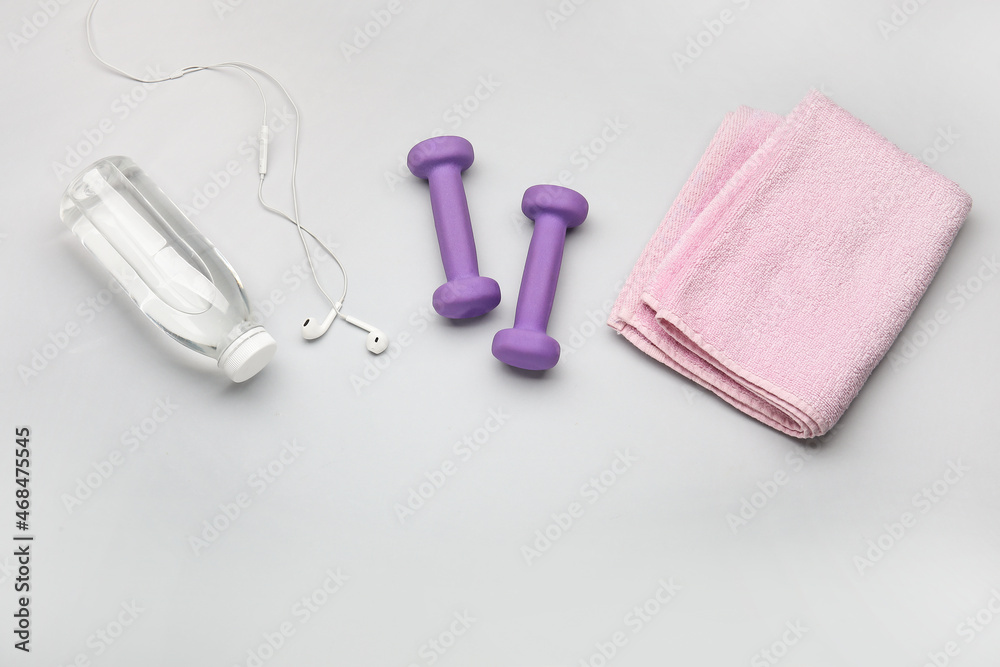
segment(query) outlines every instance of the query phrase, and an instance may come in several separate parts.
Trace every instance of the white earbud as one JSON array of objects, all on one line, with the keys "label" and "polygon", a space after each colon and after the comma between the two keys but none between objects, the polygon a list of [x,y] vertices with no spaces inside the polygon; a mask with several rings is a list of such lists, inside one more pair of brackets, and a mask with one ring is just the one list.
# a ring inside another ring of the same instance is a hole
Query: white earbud
[{"label": "white earbud", "polygon": [[314,340],[326,333],[338,315],[347,322],[369,332],[366,342],[367,350],[375,354],[380,354],[388,348],[389,339],[382,331],[364,322],[340,312],[334,307],[323,321],[312,318],[308,318],[303,322],[302,333],[305,340]]},{"label": "white earbud", "polygon": [[302,329],[302,335],[307,340],[314,340],[326,333],[332,324],[338,313],[337,309],[332,309],[326,318],[321,321],[314,318],[308,318],[303,322]]},{"label": "white earbud", "polygon": [[389,339],[382,331],[362,321],[356,319],[344,314],[340,314],[342,318],[349,323],[369,332],[366,342],[366,346],[369,351],[375,354],[380,354],[388,348],[389,344]]}]

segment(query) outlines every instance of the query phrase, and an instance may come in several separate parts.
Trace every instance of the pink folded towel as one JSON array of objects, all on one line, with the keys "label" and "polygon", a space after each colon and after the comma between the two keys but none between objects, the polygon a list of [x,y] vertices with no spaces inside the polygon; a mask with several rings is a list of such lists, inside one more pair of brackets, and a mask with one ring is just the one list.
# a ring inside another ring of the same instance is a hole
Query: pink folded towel
[{"label": "pink folded towel", "polygon": [[963,189],[907,154],[819,93],[811,92],[787,118],[743,107],[726,117],[701,160],[640,257],[612,311],[608,323],[646,353],[769,426],[798,438],[822,436],[837,422],[902,329],[938,269],[972,204]]}]

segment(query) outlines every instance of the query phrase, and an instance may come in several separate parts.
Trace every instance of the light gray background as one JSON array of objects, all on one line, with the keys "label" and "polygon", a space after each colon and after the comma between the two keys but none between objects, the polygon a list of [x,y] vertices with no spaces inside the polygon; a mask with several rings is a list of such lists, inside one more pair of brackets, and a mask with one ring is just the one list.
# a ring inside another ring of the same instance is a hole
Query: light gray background
[{"label": "light gray background", "polygon": [[[922,665],[955,641],[949,664],[986,665],[1000,653],[1000,618],[971,633],[965,619],[986,608],[1000,579],[998,281],[984,262],[1000,252],[997,140],[1000,5],[986,1],[903,3],[916,12],[886,37],[878,24],[893,19],[894,2],[770,0],[697,2],[413,1],[350,60],[341,51],[386,3],[281,2],[185,0],[163,3],[104,0],[95,18],[103,55],[132,72],[239,58],[270,69],[292,91],[303,112],[302,220],[336,245],[353,278],[346,310],[403,340],[368,387],[351,385],[370,361],[362,332],[340,323],[313,345],[300,340],[299,322],[326,311],[313,286],[290,278],[303,253],[290,226],[258,209],[254,163],[239,148],[260,123],[257,93],[240,75],[201,73],[145,91],[99,67],[85,51],[85,0],[68,0],[47,20],[37,0],[8,0],[1,14],[4,215],[0,217],[3,350],[0,545],[13,545],[13,426],[33,427],[34,650],[29,657],[12,650],[13,546],[0,546],[0,663],[7,665],[245,665],[282,623],[295,631],[265,665],[601,666],[600,646],[620,631],[628,641],[607,664],[765,665],[772,645],[782,665]],[[813,86],[971,192],[974,210],[902,338],[914,345],[904,363],[880,365],[834,434],[811,450],[747,417],[636,351],[601,324],[607,305],[727,111],[744,104],[786,114]],[[159,333],[126,298],[107,293],[108,279],[57,219],[58,201],[69,178],[54,169],[102,124],[114,127],[83,162],[114,154],[130,155],[180,204],[191,205],[231,159],[242,171],[193,219],[237,269],[255,303],[280,298],[265,324],[279,342],[278,356],[260,377],[239,387]],[[560,365],[540,379],[513,372],[490,356],[490,338],[511,321],[531,227],[518,213],[522,191],[566,172],[592,205],[588,223],[569,236],[550,332],[564,344]],[[469,137],[478,155],[466,178],[482,269],[505,291],[502,306],[481,321],[456,326],[432,314],[429,297],[443,276],[424,183],[393,176],[411,145],[439,130]],[[402,524],[393,507],[449,460],[457,470],[420,510]],[[287,207],[291,131],[273,137],[268,194]],[[575,501],[584,515],[529,566],[521,550]],[[682,72],[673,57],[726,8],[736,19]],[[243,493],[253,502],[204,550],[189,541]],[[350,580],[305,622],[295,605],[339,569]],[[681,588],[638,633],[626,614],[655,595],[663,580]],[[593,504],[581,489],[620,454],[636,460]],[[80,329],[36,377],[17,372],[69,325]],[[72,512],[64,501],[116,452],[123,462]],[[303,450],[260,495],[253,472],[274,463],[290,440]],[[468,461],[453,451],[464,436],[482,439],[490,410],[503,412],[504,423]],[[427,642],[448,632],[456,612],[476,621],[432,662]],[[580,155],[611,120],[625,127],[595,161]],[[483,78],[494,88],[460,124],[448,110],[475,94]],[[109,647],[97,632],[115,633],[123,603],[143,610]],[[745,526],[730,526],[744,499],[763,505]],[[880,540],[890,549],[869,568],[858,562]],[[899,538],[887,533],[906,511],[915,519]],[[125,434],[135,427],[151,433],[131,452]],[[954,485],[941,481],[951,464],[967,469]],[[940,310],[948,321],[928,335],[920,331]],[[914,497],[938,482],[934,504]],[[160,424],[157,400],[177,405]],[[111,300],[91,318],[88,299]],[[325,261],[323,274],[336,290],[337,275]]]}]

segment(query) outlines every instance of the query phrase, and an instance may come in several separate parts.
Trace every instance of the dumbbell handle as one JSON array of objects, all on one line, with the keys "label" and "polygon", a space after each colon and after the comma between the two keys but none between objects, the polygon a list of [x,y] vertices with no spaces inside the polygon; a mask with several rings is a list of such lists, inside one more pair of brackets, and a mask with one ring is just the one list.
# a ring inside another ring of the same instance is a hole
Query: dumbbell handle
[{"label": "dumbbell handle", "polygon": [[435,167],[428,178],[433,217],[446,277],[448,281],[479,275],[479,270],[475,243],[466,193],[462,182],[461,171],[457,165],[444,163]]},{"label": "dumbbell handle", "polygon": [[556,216],[549,213],[540,213],[535,220],[533,233],[530,241],[515,312],[514,327],[545,332],[553,306],[565,243],[566,231],[566,224]]}]

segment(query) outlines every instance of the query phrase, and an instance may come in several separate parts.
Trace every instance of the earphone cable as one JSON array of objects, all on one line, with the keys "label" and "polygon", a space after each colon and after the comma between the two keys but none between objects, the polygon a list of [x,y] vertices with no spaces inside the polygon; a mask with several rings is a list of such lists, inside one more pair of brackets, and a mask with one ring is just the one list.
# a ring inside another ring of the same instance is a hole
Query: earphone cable
[{"label": "earphone cable", "polygon": [[[292,107],[295,117],[291,179],[293,216],[265,202],[263,194],[264,172],[260,173],[257,198],[263,208],[295,225],[315,283],[322,294],[339,314],[347,294],[348,276],[346,269],[335,253],[312,231],[301,224],[297,183],[301,121],[300,111],[284,85],[268,72],[252,64],[236,61],[231,61],[209,65],[197,65],[184,67],[165,77],[159,78],[143,78],[129,73],[113,65],[99,55],[94,44],[92,24],[94,11],[101,0],[94,0],[86,15],[86,33],[89,50],[96,60],[110,70],[130,80],[142,83],[158,83],[179,79],[194,72],[227,68],[235,69],[249,78],[258,90],[263,104],[262,128],[267,128],[267,98],[258,80],[250,72],[255,72],[267,78],[278,88]],[[327,252],[337,265],[343,277],[343,289],[340,299],[335,302],[322,286],[306,238],[307,234]]]}]

